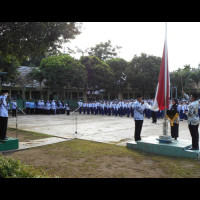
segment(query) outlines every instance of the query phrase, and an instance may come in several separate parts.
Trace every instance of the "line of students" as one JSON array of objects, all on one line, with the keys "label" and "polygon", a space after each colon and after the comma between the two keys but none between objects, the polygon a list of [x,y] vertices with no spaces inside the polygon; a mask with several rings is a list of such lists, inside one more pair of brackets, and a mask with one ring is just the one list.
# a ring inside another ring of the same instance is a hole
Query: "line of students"
[{"label": "line of students", "polygon": [[65,104],[64,101],[59,101],[51,100],[53,101],[46,100],[48,101],[40,100],[38,101],[34,101],[36,102],[31,101],[27,101],[25,104],[26,110],[26,114],[44,114],[48,115],[53,114],[51,115],[60,114],[65,114],[65,111],[67,111],[67,115],[70,115],[70,108],[69,103]]},{"label": "line of students", "polygon": [[[136,100],[130,99],[132,100],[121,100],[117,99],[117,100],[110,101],[106,100],[93,101],[91,102],[85,103],[80,100],[78,103],[79,111],[80,115],[83,111],[83,114],[87,114],[88,115],[93,114],[95,115],[100,114],[98,115],[118,116],[122,117],[124,116],[131,117],[129,116],[134,117],[134,103],[136,103]],[[152,115],[152,111],[147,107],[146,107],[143,112],[143,115],[148,118],[150,118]],[[157,118],[163,118],[164,116],[164,111],[158,111],[157,113],[156,111]],[[151,105],[153,104],[153,100],[149,99],[144,101],[148,104]]]}]

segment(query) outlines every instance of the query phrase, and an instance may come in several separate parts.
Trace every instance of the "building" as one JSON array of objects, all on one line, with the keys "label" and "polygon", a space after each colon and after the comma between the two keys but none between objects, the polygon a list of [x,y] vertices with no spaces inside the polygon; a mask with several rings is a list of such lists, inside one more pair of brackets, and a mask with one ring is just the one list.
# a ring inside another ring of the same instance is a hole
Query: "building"
[{"label": "building", "polygon": [[[20,66],[18,69],[20,73],[20,78],[19,83],[13,86],[14,85],[8,84],[3,84],[2,86],[2,90],[4,91],[8,91],[10,97],[12,98],[24,100],[30,100],[28,99],[35,100],[41,99],[44,100],[55,99],[55,100],[59,99],[75,101],[81,99],[85,101],[92,100],[100,100],[105,99],[112,100],[117,98],[120,99],[135,99],[138,93],[143,93],[141,92],[136,91],[132,90],[129,86],[127,89],[123,91],[113,92],[108,92],[104,90],[96,91],[87,91],[87,92],[80,88],[65,88],[65,89],[61,91],[57,91],[53,89],[49,88],[35,80],[31,80],[31,79],[27,77],[27,75],[33,68],[34,67],[24,66]],[[154,96],[156,92],[151,92],[145,96],[147,97],[145,98],[150,98]]]}]

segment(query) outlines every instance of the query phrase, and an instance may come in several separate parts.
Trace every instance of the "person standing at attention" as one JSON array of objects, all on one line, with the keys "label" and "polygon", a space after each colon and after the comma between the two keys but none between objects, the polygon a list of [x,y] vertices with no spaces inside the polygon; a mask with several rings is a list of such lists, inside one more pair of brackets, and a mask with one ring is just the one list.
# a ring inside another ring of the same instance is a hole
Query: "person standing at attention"
[{"label": "person standing at attention", "polygon": [[[188,119],[188,126],[192,139],[192,147],[188,149],[190,150],[199,150],[199,134],[198,130],[199,126],[199,117],[198,113],[199,105],[198,98],[198,94],[194,92],[191,96],[190,101],[191,99],[191,103],[188,106],[188,111],[187,115]],[[182,91],[182,93],[187,100],[189,100],[189,96]]]},{"label": "person standing at attention", "polygon": [[141,132],[144,118],[143,113],[143,112],[145,108],[144,101],[142,101],[142,96],[140,95],[137,96],[137,100],[133,105],[134,112],[135,128],[135,132],[134,137],[136,142],[137,141],[141,140]]}]

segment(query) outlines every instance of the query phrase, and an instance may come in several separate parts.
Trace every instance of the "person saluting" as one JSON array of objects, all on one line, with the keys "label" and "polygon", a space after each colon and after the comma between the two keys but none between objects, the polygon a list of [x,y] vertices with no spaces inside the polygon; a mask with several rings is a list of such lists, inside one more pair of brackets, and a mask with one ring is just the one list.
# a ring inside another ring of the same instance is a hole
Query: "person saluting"
[{"label": "person saluting", "polygon": [[137,141],[141,140],[141,132],[144,118],[143,116],[143,112],[145,108],[144,101],[142,101],[142,96],[140,95],[137,96],[137,100],[133,105],[134,112],[135,128],[135,132],[134,137],[136,142]]},{"label": "person saluting", "polygon": [[193,93],[190,99],[187,93],[186,95],[182,89],[182,93],[187,100],[191,99],[189,100],[192,102],[188,105],[188,112],[186,113],[188,118],[188,126],[192,139],[192,147],[188,149],[191,150],[199,150],[199,131],[198,133],[199,122],[198,107],[199,109],[198,95],[197,93]]},{"label": "person saluting", "polygon": [[6,103],[7,96],[8,98],[8,93],[3,92],[1,96],[0,97],[0,139],[2,140],[6,140],[9,138],[7,137],[6,136],[7,131],[8,117],[8,111],[9,107],[7,101]]}]

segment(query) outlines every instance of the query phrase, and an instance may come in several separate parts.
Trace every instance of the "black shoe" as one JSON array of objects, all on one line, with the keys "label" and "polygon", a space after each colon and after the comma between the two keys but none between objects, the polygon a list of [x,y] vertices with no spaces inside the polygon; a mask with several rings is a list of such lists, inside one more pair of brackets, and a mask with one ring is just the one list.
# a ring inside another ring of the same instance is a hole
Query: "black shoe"
[{"label": "black shoe", "polygon": [[9,138],[7,137],[3,137],[5,138],[0,138],[0,140],[7,140]]},{"label": "black shoe", "polygon": [[199,150],[199,148],[195,148],[191,147],[192,148],[188,148],[188,150]]}]

